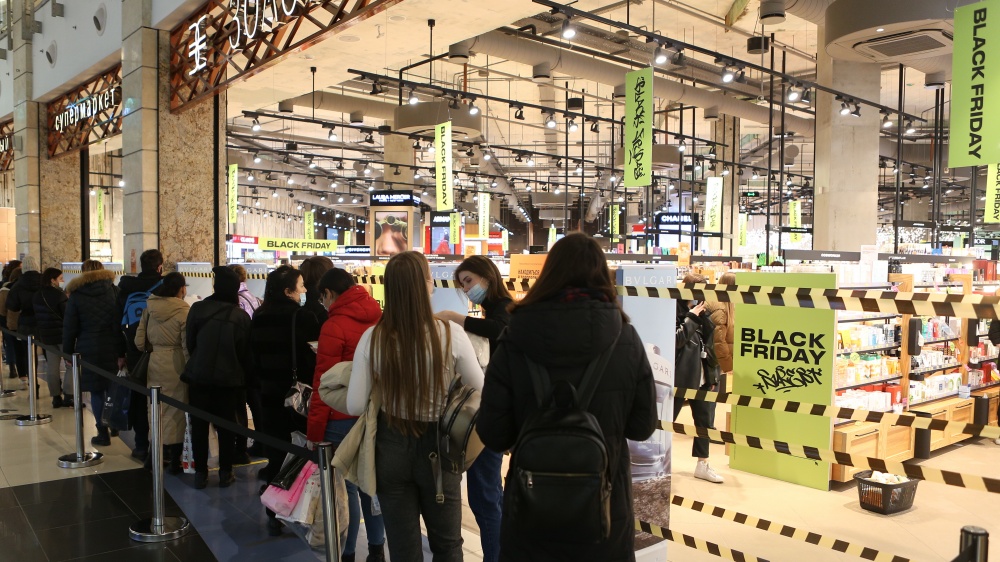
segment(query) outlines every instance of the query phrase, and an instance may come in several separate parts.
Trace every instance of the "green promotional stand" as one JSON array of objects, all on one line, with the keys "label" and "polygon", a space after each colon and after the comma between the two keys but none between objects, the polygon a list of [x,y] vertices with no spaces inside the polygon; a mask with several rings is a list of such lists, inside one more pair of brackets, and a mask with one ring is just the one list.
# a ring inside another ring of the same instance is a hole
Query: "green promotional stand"
[{"label": "green promotional stand", "polygon": [[[734,390],[736,394],[828,405],[833,401],[833,372],[836,349],[835,333],[836,312],[793,306],[750,305],[736,304],[735,309]],[[830,418],[770,410],[733,406],[732,429],[734,433],[826,449],[831,449],[832,422]],[[831,471],[831,464],[733,445],[730,460],[732,468],[822,490],[828,490]],[[836,274],[750,273],[736,273],[736,284],[741,285],[836,289]]]}]

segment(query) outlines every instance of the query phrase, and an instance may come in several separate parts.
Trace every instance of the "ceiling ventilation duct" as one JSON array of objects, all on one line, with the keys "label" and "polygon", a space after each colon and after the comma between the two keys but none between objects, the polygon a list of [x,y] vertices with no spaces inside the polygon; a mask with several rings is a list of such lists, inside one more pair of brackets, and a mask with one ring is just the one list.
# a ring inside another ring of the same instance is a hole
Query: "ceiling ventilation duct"
[{"label": "ceiling ventilation duct", "polygon": [[938,0],[883,0],[875,3],[865,0],[836,0],[828,9],[825,17],[827,49],[828,54],[836,59],[863,62],[906,64],[920,60],[948,55],[952,51],[954,30],[952,14],[949,10],[949,3]]}]

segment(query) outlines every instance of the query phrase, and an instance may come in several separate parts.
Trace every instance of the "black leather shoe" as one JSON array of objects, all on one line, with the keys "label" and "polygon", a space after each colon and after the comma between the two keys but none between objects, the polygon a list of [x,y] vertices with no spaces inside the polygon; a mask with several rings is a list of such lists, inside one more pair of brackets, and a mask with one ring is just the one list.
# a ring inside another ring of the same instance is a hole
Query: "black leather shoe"
[{"label": "black leather shoe", "polygon": [[195,476],[194,487],[196,489],[202,489],[206,488],[207,484],[208,476],[207,472],[196,472]]},{"label": "black leather shoe", "polygon": [[220,470],[219,475],[219,485],[222,489],[228,487],[236,481],[235,474],[231,471],[233,470],[225,471]]}]

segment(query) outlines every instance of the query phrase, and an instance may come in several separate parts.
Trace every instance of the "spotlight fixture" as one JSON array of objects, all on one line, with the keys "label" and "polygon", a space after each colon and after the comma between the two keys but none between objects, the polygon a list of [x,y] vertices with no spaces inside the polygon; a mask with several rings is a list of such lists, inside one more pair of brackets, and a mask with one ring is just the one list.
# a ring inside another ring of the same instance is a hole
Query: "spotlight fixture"
[{"label": "spotlight fixture", "polygon": [[496,188],[498,186],[498,182],[494,179],[493,179],[490,184],[492,188]]},{"label": "spotlight fixture", "polygon": [[680,139],[680,141],[677,148],[679,152],[684,153],[686,150],[686,142],[684,139]]},{"label": "spotlight fixture", "polygon": [[808,105],[812,103],[812,95],[811,90],[805,88],[802,94],[801,99],[803,103]]},{"label": "spotlight fixture", "polygon": [[798,88],[793,86],[788,89],[787,95],[787,100],[794,103],[800,101],[802,95],[802,91]]},{"label": "spotlight fixture", "polygon": [[399,166],[397,166],[394,168],[394,172],[393,174],[394,176],[398,176],[402,174],[401,173]]},{"label": "spotlight fixture", "polygon": [[290,185],[293,184],[294,184],[294,178],[289,174],[286,179],[286,183]]},{"label": "spotlight fixture", "polygon": [[915,134],[916,133],[916,129],[913,124],[912,120],[908,119],[905,124],[905,133],[909,135]]},{"label": "spotlight fixture", "polygon": [[339,160],[341,161],[338,161],[337,169],[339,170],[343,170],[345,166],[344,165],[343,160]]},{"label": "spotlight fixture", "polygon": [[582,174],[584,170],[583,166],[582,161],[578,161],[577,163],[576,170],[575,170],[577,174]]},{"label": "spotlight fixture", "polygon": [[272,190],[272,198],[277,198],[278,196],[278,194],[276,190]]},{"label": "spotlight fixture", "polygon": [[728,176],[730,173],[730,171],[728,167],[724,167],[721,173],[722,176]]},{"label": "spotlight fixture", "polygon": [[695,161],[694,170],[696,171],[700,171],[702,168],[701,160],[697,160]]},{"label": "spotlight fixture", "polygon": [[364,175],[366,175],[366,176],[371,174],[371,169],[366,163],[366,166],[363,171]]},{"label": "spotlight fixture", "polygon": [[751,177],[753,180],[757,180],[760,177],[758,172],[756,171],[758,170],[754,170]]},{"label": "spotlight fixture", "polygon": [[320,201],[325,201],[326,199],[326,198],[325,194],[321,194],[320,197]]},{"label": "spotlight fixture", "polygon": [[419,99],[416,95],[414,89],[411,88],[409,95],[408,100],[409,105],[414,105],[418,104],[420,100]]},{"label": "spotlight fixture", "polygon": [[251,128],[253,132],[259,132],[261,129],[261,125],[258,119],[254,118],[252,122]]},{"label": "spotlight fixture", "polygon": [[415,150],[419,150],[421,149],[421,145],[419,141],[420,140],[414,140],[412,147]]},{"label": "spotlight fixture", "polygon": [[530,155],[527,161],[527,165],[530,167],[534,167],[535,165],[535,160]]},{"label": "spotlight fixture", "polygon": [[736,73],[734,69],[728,65],[727,65],[722,68],[722,82],[726,84],[732,83],[736,77]]},{"label": "spotlight fixture", "polygon": [[562,159],[558,158],[556,159],[556,163],[555,165],[557,169],[562,167]]},{"label": "spotlight fixture", "polygon": [[383,88],[381,84],[376,80],[372,84],[372,88],[369,95],[378,95],[383,93]]},{"label": "spotlight fixture", "polygon": [[259,154],[258,153],[254,153],[253,157],[253,161],[256,165],[257,164],[261,163],[262,160]]},{"label": "spotlight fixture", "polygon": [[654,64],[661,65],[666,63],[669,59],[667,52],[658,43],[653,54],[653,60]]},{"label": "spotlight fixture", "polygon": [[575,121],[576,120],[570,119],[569,123],[568,124],[568,130],[569,132],[574,133],[578,131],[578,126]]},{"label": "spotlight fixture", "polygon": [[467,157],[473,157],[475,153],[474,154],[474,149],[471,147],[469,147],[465,152]]},{"label": "spotlight fixture", "polygon": [[485,151],[482,151],[482,157],[484,161],[490,161],[492,157],[490,153]]},{"label": "spotlight fixture", "polygon": [[558,125],[555,119],[554,113],[550,113],[546,115],[545,122],[546,127],[550,128],[554,128]]},{"label": "spotlight fixture", "polygon": [[714,144],[709,146],[709,149],[706,155],[708,158],[713,159],[717,157],[716,148]]},{"label": "spotlight fixture", "polygon": [[338,198],[338,203],[342,203],[344,202],[344,198],[343,195],[340,195]]},{"label": "spotlight fixture", "polygon": [[255,199],[254,204],[254,206],[258,207],[260,206],[260,202],[259,199]]},{"label": "spotlight fixture", "polygon": [[851,110],[849,106],[846,102],[842,102],[841,104],[840,115],[845,116],[850,114]]},{"label": "spotlight fixture", "polygon": [[883,111],[881,113],[883,117],[882,124],[881,123],[882,128],[887,129],[892,127],[893,123],[888,113]]},{"label": "spotlight fixture", "polygon": [[793,182],[791,178],[788,178],[786,181],[786,186],[792,186],[793,184]]},{"label": "spotlight fixture", "polygon": [[295,194],[292,190],[288,190],[288,197],[293,199],[295,198]]},{"label": "spotlight fixture", "polygon": [[523,109],[523,108],[518,107],[514,114],[514,119],[519,120],[523,120],[525,119]]},{"label": "spotlight fixture", "polygon": [[590,130],[593,133],[598,133],[599,131],[599,123],[598,121],[594,121],[591,125]]},{"label": "spotlight fixture", "polygon": [[[352,203],[355,204],[357,204],[359,201],[357,197],[353,197],[352,199]],[[426,190],[424,194],[426,195]]]},{"label": "spotlight fixture", "polygon": [[924,178],[928,180],[930,180],[932,177],[932,170],[929,168],[925,168],[925,174]]},{"label": "spotlight fixture", "polygon": [[856,117],[860,117],[861,115],[860,108],[860,104],[856,102],[855,102],[853,111],[851,111],[851,115]]},{"label": "spotlight fixture", "polygon": [[308,168],[310,169],[314,169],[316,168],[318,164],[311,158],[309,160]]},{"label": "spotlight fixture", "polygon": [[252,171],[247,173],[247,181],[252,181],[254,180],[254,176],[252,172]]},{"label": "spotlight fixture", "polygon": [[374,144],[374,140],[373,135],[370,131],[366,136],[364,140],[364,143],[370,144]]},{"label": "spotlight fixture", "polygon": [[475,104],[474,102],[470,102],[469,107],[469,114],[474,116],[479,114],[480,110]]},{"label": "spotlight fixture", "polygon": [[419,180],[422,176],[422,175],[419,169],[416,169],[414,173],[414,180]]},{"label": "spotlight fixture", "polygon": [[338,140],[338,136],[335,130],[331,128],[328,134],[328,140],[331,141],[336,141]]},{"label": "spotlight fixture", "polygon": [[125,187],[126,184],[124,179],[123,178],[118,180],[118,187],[122,188]]},{"label": "spotlight fixture", "polygon": [[618,181],[618,179],[616,173],[612,173],[612,174],[609,179],[609,183],[613,185],[614,184]]},{"label": "spotlight fixture", "polygon": [[561,190],[559,186],[557,185],[555,188],[554,193],[555,195],[559,195],[561,192]]},{"label": "spotlight fixture", "polygon": [[568,17],[562,22],[562,29],[561,34],[564,39],[569,40],[574,38],[577,33],[575,27],[571,23]]},{"label": "spotlight fixture", "polygon": [[433,144],[434,143],[428,143],[426,150],[429,155],[433,155],[435,152],[435,148]]},{"label": "spotlight fixture", "polygon": [[742,176],[741,177],[745,175],[745,171],[743,167],[739,167],[738,170],[738,176]]},{"label": "spotlight fixture", "polygon": [[448,105],[449,109],[455,110],[458,109],[459,102],[457,97],[452,97],[449,101]]},{"label": "spotlight fixture", "polygon": [[93,188],[91,188],[90,191],[90,196],[96,196],[96,190]]},{"label": "spotlight fixture", "polygon": [[518,163],[524,162],[521,154],[519,153],[515,155],[515,157],[514,161]]}]

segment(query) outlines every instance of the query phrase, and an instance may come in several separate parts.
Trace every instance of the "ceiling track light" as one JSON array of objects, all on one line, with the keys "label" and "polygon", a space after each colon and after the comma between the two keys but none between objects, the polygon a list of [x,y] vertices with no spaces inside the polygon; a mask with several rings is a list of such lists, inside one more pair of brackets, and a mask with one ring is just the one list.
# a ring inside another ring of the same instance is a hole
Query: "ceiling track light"
[{"label": "ceiling track light", "polygon": [[514,119],[519,120],[525,120],[523,108],[519,107],[515,111],[514,115]]},{"label": "ceiling track light", "polygon": [[882,111],[880,112],[883,118],[881,125],[883,129],[887,129],[893,127],[893,122],[890,118],[888,112]]},{"label": "ceiling track light", "polygon": [[682,138],[681,138],[677,148],[679,152],[684,153],[686,150],[686,141]]},{"label": "ceiling track light", "polygon": [[374,142],[373,133],[369,132],[366,136],[364,140],[365,143],[370,144],[374,144]]},{"label": "ceiling track light", "polygon": [[804,89],[801,98],[801,102],[809,106],[812,102],[812,94],[810,89]]},{"label": "ceiling track light", "polygon": [[794,103],[800,101],[802,97],[802,91],[797,87],[793,85],[788,90],[786,98],[787,98],[787,101]]},{"label": "ceiling track light", "polygon": [[369,95],[377,95],[382,94],[384,90],[382,86],[378,80],[374,80],[372,84],[372,88]]},{"label": "ceiling track light", "polygon": [[653,63],[658,65],[662,65],[668,62],[669,57],[665,49],[658,43],[654,50],[653,57]]},{"label": "ceiling track light", "polygon": [[855,102],[853,111],[851,111],[851,115],[855,117],[859,117],[861,116],[860,105],[859,103]]},{"label": "ceiling track light", "polygon": [[338,140],[338,136],[335,130],[336,129],[331,128],[328,134],[328,140],[331,141],[336,141]]},{"label": "ceiling track light", "polygon": [[479,114],[480,110],[473,101],[470,101],[469,108],[468,107],[469,114],[474,116]]},{"label": "ceiling track light", "polygon": [[418,97],[416,96],[415,91],[412,87],[409,93],[408,101],[409,105],[417,105],[420,101]]},{"label": "ceiling track light", "polygon": [[308,168],[310,169],[314,169],[319,165],[311,158],[309,159]]},{"label": "ceiling track light", "polygon": [[568,17],[563,21],[561,28],[561,35],[563,39],[570,40],[576,36],[577,32],[575,28],[571,23],[570,17],[566,16]]},{"label": "ceiling track light", "polygon": [[574,119],[570,119],[568,125],[568,130],[570,133],[574,133],[578,131],[578,127],[579,128]]},{"label": "ceiling track light", "polygon": [[259,132],[261,129],[261,125],[258,119],[254,118],[252,122],[251,128],[253,132]]},{"label": "ceiling track light", "polygon": [[849,106],[846,101],[841,103],[840,114],[840,115],[845,116],[850,114],[851,110]]},{"label": "ceiling track light", "polygon": [[421,145],[419,140],[414,140],[412,147],[415,150],[419,150],[421,149]]},{"label": "ceiling track light", "polygon": [[599,131],[599,122],[597,121],[593,121],[590,127],[590,132],[594,133],[598,133]]},{"label": "ceiling track light", "polygon": [[547,128],[556,128],[557,124],[554,113],[550,113],[546,115],[545,124]]}]

